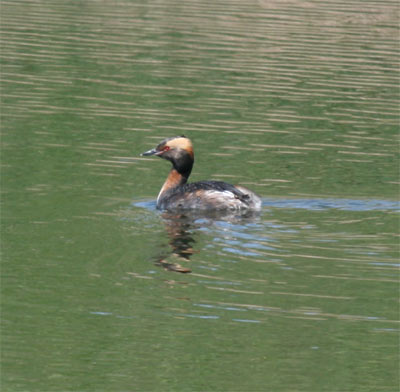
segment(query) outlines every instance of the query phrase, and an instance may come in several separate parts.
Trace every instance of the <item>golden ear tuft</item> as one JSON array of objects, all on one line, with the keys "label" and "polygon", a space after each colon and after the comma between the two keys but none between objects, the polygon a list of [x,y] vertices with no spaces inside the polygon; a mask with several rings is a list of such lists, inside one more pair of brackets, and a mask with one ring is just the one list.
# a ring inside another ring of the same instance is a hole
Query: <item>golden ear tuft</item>
[{"label": "golden ear tuft", "polygon": [[186,137],[182,136],[181,137],[177,137],[172,139],[167,142],[167,144],[170,148],[181,149],[187,151],[193,158],[193,146],[191,140]]}]

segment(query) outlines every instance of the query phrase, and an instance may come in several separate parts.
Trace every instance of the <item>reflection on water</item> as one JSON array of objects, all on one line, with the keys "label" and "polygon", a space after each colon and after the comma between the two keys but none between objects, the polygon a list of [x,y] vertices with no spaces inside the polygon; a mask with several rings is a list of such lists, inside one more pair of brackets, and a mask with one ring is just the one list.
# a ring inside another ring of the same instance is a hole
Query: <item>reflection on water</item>
[{"label": "reflection on water", "polygon": [[[190,257],[194,252],[193,247],[195,241],[192,235],[192,226],[195,222],[183,215],[164,213],[162,216],[166,231],[168,235],[170,244],[172,257],[184,261],[189,261]],[[191,272],[190,269],[182,266],[176,262],[171,263],[166,261],[167,256],[169,255],[165,254],[157,261],[160,265],[169,270],[185,273]]]},{"label": "reflection on water", "polygon": [[[162,221],[169,239],[170,250],[162,252],[156,256],[156,263],[169,270],[178,272],[187,273],[192,271],[188,268],[184,267],[178,263],[179,260],[184,262],[189,261],[191,256],[194,254],[194,250],[196,231],[210,230],[210,227],[217,225],[226,224],[234,225],[238,227],[244,227],[248,224],[254,222],[259,218],[260,212],[256,211],[187,211],[183,213],[169,212],[165,211],[161,213]],[[155,203],[151,202],[141,202],[134,204],[139,207],[146,207],[155,210]],[[166,260],[169,257],[175,259],[175,262],[170,262]]]},{"label": "reflection on water", "polygon": [[[188,262],[193,254],[198,253],[201,258],[201,250],[196,247],[197,237],[204,235],[213,239],[207,245],[207,250],[216,247],[221,252],[226,255],[232,254],[238,257],[266,257],[258,262],[273,262],[282,264],[285,257],[291,257],[288,253],[288,247],[283,248],[279,242],[282,234],[289,235],[295,237],[299,235],[299,230],[306,230],[314,236],[313,241],[329,243],[338,242],[337,235],[331,232],[328,238],[322,238],[315,224],[299,222],[294,226],[267,219],[261,219],[261,212],[247,211],[239,213],[212,211],[188,211],[184,213],[156,212],[154,202],[136,202],[133,206],[147,209],[160,216],[169,240],[169,249],[157,254],[157,263],[167,269],[179,272],[192,272],[188,267],[184,267],[178,263],[179,261]],[[388,213],[400,211],[400,202],[381,200],[323,199],[263,199],[264,217],[273,216],[271,209],[281,208],[290,211],[298,209],[304,209],[311,212],[333,210],[358,212],[379,211]],[[371,217],[358,217],[358,219],[348,219],[343,223],[364,223],[363,220],[371,221]],[[376,262],[371,261],[369,264],[394,266],[394,263]],[[304,238],[291,240],[292,243],[303,242],[299,247],[305,247]],[[363,251],[363,253],[375,256],[376,252]],[[380,236],[376,231],[371,238]],[[339,224],[344,222],[339,220],[331,222]],[[345,238],[348,234],[338,233]],[[353,248],[350,253],[357,253]],[[289,264],[284,267],[290,269]],[[319,227],[323,222],[318,222]],[[359,233],[351,236],[359,236]]]}]

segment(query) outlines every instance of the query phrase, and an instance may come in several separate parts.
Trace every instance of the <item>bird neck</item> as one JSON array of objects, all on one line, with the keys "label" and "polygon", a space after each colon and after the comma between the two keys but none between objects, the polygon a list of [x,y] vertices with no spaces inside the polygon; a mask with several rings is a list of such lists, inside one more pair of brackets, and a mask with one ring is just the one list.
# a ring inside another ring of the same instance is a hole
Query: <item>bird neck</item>
[{"label": "bird neck", "polygon": [[179,172],[173,167],[169,173],[169,174],[160,191],[157,200],[158,202],[166,192],[179,186],[184,185],[187,181],[187,180],[190,173],[190,170],[188,175],[183,174]]}]

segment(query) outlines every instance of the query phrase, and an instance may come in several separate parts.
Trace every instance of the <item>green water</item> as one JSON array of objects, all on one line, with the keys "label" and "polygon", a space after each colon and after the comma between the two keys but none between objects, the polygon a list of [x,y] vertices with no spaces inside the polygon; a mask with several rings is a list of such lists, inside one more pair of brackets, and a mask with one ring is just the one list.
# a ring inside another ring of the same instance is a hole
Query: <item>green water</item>
[{"label": "green water", "polygon": [[[2,289],[1,391],[351,391],[397,391],[399,387],[398,172],[398,3],[393,1],[193,1],[58,2],[37,0],[1,2],[1,95]],[[165,216],[155,210],[154,201],[170,167],[158,158],[140,158],[140,153],[156,145],[162,138],[184,133],[194,141],[196,161],[191,180],[214,179],[247,185],[264,199],[262,214],[248,219]],[[192,273],[172,272],[177,265]]]}]

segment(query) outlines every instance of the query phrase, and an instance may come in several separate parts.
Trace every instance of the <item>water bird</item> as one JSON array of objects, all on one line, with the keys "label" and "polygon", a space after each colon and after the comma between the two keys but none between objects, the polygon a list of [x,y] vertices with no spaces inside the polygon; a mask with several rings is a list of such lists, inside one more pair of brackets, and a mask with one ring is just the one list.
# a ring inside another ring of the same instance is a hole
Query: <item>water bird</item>
[{"label": "water bird", "polygon": [[157,197],[157,208],[161,210],[174,211],[190,210],[241,211],[256,211],[261,209],[261,201],[260,197],[248,189],[242,186],[235,186],[225,182],[208,180],[189,183],[187,182],[192,170],[194,162],[194,154],[193,145],[190,139],[184,136],[175,136],[163,140],[154,148],[141,154],[143,156],[157,156],[171,162],[172,168]]}]

